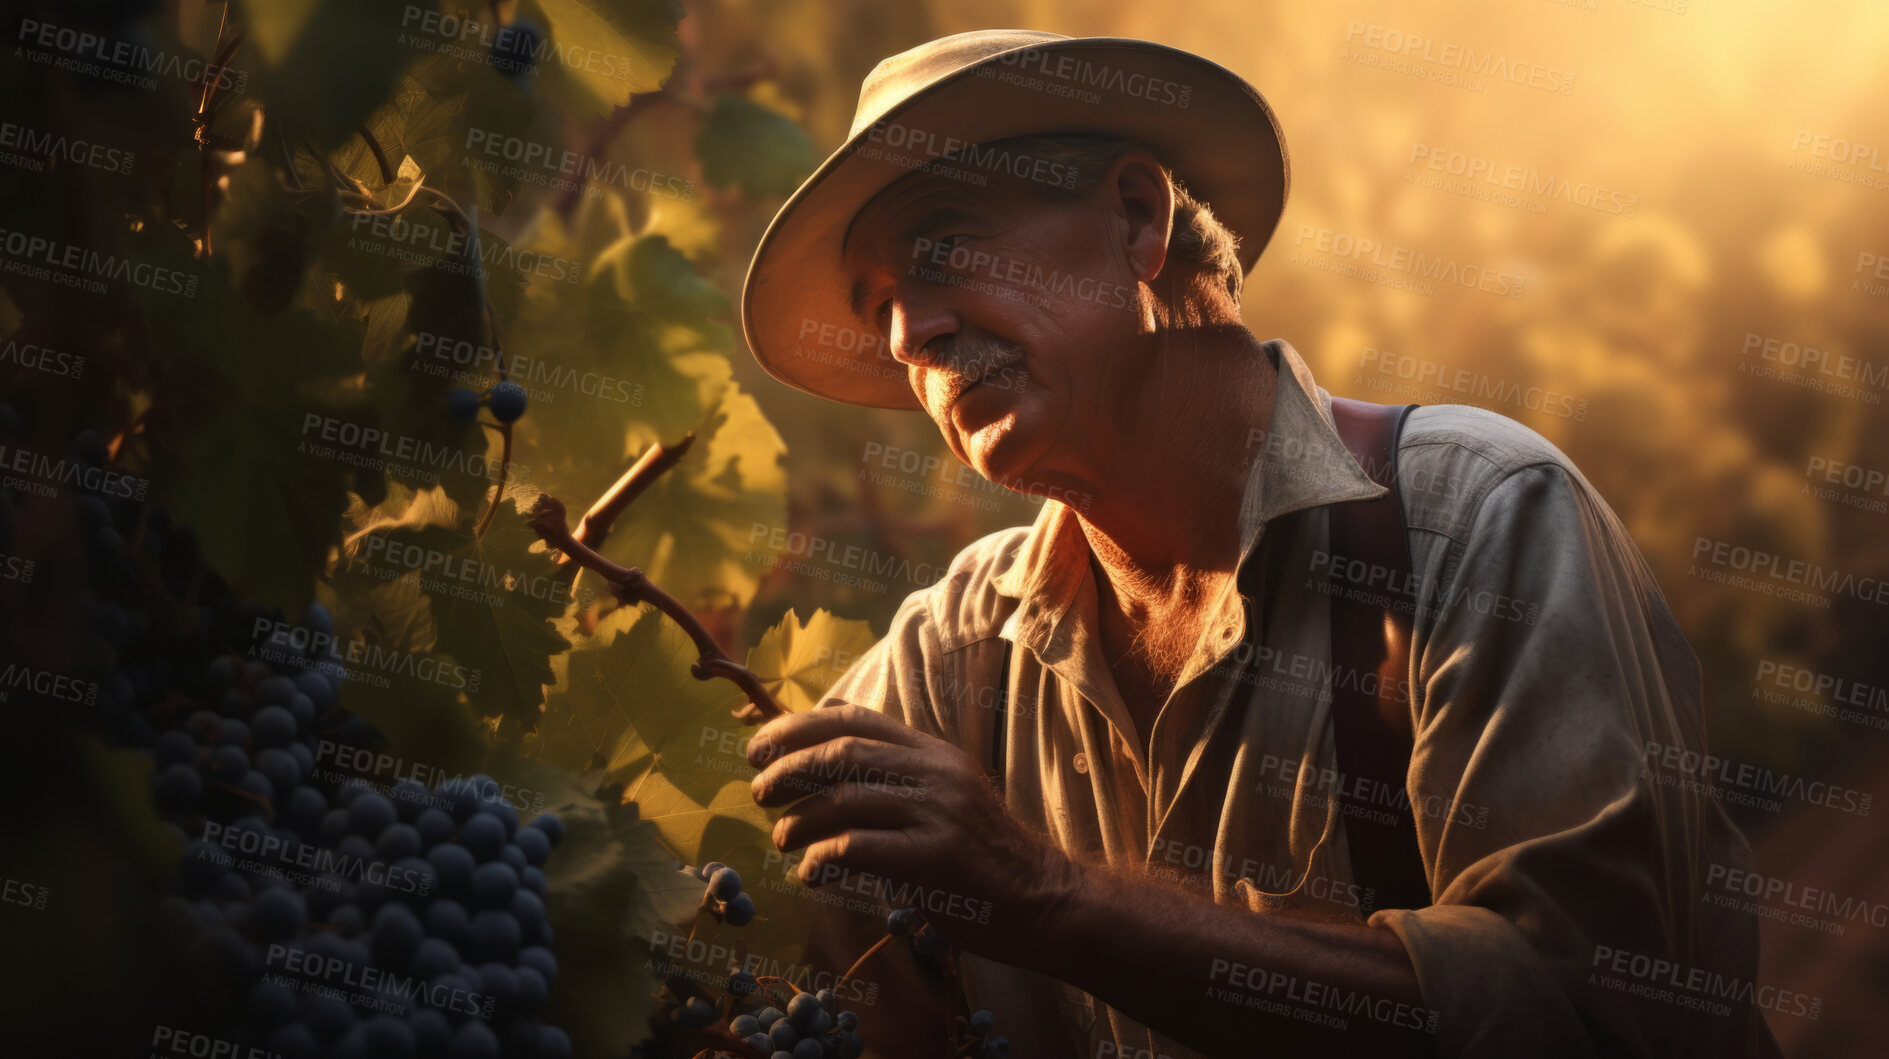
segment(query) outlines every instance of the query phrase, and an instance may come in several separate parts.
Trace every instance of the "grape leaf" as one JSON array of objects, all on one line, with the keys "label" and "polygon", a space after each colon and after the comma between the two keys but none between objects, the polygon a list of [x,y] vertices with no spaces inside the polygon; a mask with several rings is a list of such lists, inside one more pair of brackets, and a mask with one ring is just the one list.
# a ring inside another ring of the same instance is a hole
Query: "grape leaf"
[{"label": "grape leaf", "polygon": [[[711,409],[711,424],[685,459],[638,498],[618,524],[604,551],[619,562],[641,568],[687,606],[745,604],[755,595],[763,566],[756,543],[784,523],[786,481],[780,462],[786,447],[753,399],[730,380],[723,382]],[[724,357],[705,355],[697,362],[723,372],[730,370]]]},{"label": "grape leaf", "polygon": [[393,92],[403,67],[416,54],[402,36],[403,6],[370,0],[241,0],[242,23],[257,42],[253,53],[261,59],[264,98],[272,120],[281,120],[322,147],[334,146],[353,135],[358,125]]},{"label": "grape leaf", "polygon": [[608,784],[638,804],[670,850],[687,863],[699,863],[711,829],[717,830],[716,843],[759,848],[770,822],[746,791],[752,772],[744,757],[749,730],[730,713],[745,701],[739,690],[723,680],[697,681],[689,672],[698,655],[689,637],[653,607],[614,612],[599,626],[595,645],[571,652],[563,683],[550,695],[534,751],[566,769],[598,763]]},{"label": "grape leaf", "polygon": [[813,709],[830,686],[877,640],[868,621],[842,619],[822,609],[816,611],[803,626],[791,608],[779,623],[764,634],[757,645],[748,652],[746,666],[762,680],[765,687],[789,712],[802,712]]},{"label": "grape leaf", "polygon": [[[545,552],[530,549],[539,540],[517,512],[515,499],[505,499],[484,535],[475,538],[446,527],[402,528],[364,537],[355,552],[355,562],[366,567],[365,576],[417,582],[419,592],[405,606],[426,605],[435,634],[430,648],[449,655],[478,670],[477,684],[464,690],[468,700],[482,716],[501,716],[530,731],[539,722],[544,686],[555,681],[549,658],[571,647],[550,621],[570,603],[569,588],[557,575],[554,563]],[[403,605],[390,595],[385,599],[391,618]]]},{"label": "grape leaf", "polygon": [[217,556],[221,573],[261,600],[299,614],[311,597],[313,578],[339,536],[339,517],[345,504],[345,466],[318,442],[323,410],[309,392],[314,384],[335,381],[358,363],[337,332],[295,305],[273,317],[260,316],[215,273],[203,274],[175,238],[153,229],[134,240],[134,252],[145,260],[200,278],[194,299],[140,286],[138,292],[154,354],[175,377],[191,382],[172,391],[177,403],[171,410],[179,435],[174,457],[166,467],[167,501],[174,518],[193,527],[205,552]]},{"label": "grape leaf", "polygon": [[542,1018],[570,1033],[576,1055],[624,1055],[648,1034],[647,1019],[662,977],[647,966],[653,939],[675,933],[699,905],[704,883],[685,871],[661,845],[653,827],[638,820],[634,805],[602,804],[589,798],[551,807],[565,824],[566,835],[545,866],[549,885],[548,913],[556,931],[561,974]]},{"label": "grape leaf", "polygon": [[600,117],[628,103],[632,94],[654,92],[669,78],[679,51],[675,28],[683,13],[677,0],[527,0],[520,13],[537,20],[545,28],[545,40],[537,53],[536,76],[554,105],[580,118]]},{"label": "grape leaf", "polygon": [[702,161],[704,176],[713,185],[723,189],[736,184],[749,196],[789,195],[818,164],[818,155],[809,136],[785,115],[737,94],[719,95],[695,142],[696,150]]}]

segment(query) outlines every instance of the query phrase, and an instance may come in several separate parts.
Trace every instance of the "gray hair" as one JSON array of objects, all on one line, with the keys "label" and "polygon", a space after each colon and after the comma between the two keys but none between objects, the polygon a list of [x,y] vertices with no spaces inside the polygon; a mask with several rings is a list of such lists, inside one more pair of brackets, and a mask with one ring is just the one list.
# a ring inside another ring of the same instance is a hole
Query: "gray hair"
[{"label": "gray hair", "polygon": [[[1070,173],[1072,178],[1059,183],[1032,180],[1031,185],[1053,199],[1064,200],[1084,197],[1099,186],[1110,165],[1124,153],[1141,145],[1121,138],[1089,133],[1053,133],[1010,138],[977,146],[978,153],[995,149],[1038,160],[1053,168],[1049,171]],[[1173,219],[1168,251],[1171,257],[1200,275],[1219,279],[1237,307],[1243,290],[1244,270],[1238,255],[1239,238],[1215,217],[1209,204],[1194,197],[1172,170],[1162,165],[1175,193]]]}]

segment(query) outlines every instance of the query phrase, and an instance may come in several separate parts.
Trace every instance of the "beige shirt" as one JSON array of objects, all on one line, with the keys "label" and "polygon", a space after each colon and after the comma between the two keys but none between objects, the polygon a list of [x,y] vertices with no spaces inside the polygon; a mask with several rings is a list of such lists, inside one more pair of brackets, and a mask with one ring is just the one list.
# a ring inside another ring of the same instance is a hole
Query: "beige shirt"
[{"label": "beige shirt", "polygon": [[[1353,917],[1395,931],[1413,960],[1427,1011],[1404,1011],[1322,985],[1202,972],[1202,1003],[1233,1003],[1315,1021],[1379,1018],[1434,1034],[1440,1056],[1743,1055],[1756,945],[1753,923],[1700,902],[1708,866],[1747,864],[1748,848],[1698,775],[1674,774],[1663,747],[1704,747],[1698,666],[1626,530],[1572,463],[1545,439],[1511,420],[1473,407],[1429,406],[1407,420],[1396,464],[1418,592],[1407,695],[1416,742],[1406,780],[1434,905],[1383,911],[1352,878],[1339,787],[1331,723],[1330,603],[1324,578],[1298,572],[1247,596],[1229,585],[1212,624],[1149,733],[1136,731],[1101,652],[1091,554],[1072,510],[1051,500],[1033,525],[995,533],[964,549],[941,581],[907,598],[886,637],[836,684],[825,701],[864,703],[991,761],[999,686],[1010,693],[1002,774],[1009,810],[1072,855],[1185,883],[1260,915],[1287,908]],[[1266,344],[1280,372],[1271,430],[1258,440],[1243,501],[1244,579],[1261,570],[1314,571],[1326,564],[1327,504],[1383,494],[1347,452],[1331,423],[1328,398],[1287,343]],[[1022,1056],[1190,1056],[1196,1054],[1075,990],[1020,970],[966,957],[974,1004],[993,1009]],[[1015,1012],[1059,1007],[1072,1045],[1036,1035]],[[1228,966],[1264,965],[1263,954],[1227,952]],[[1006,640],[1016,646],[1008,675],[1001,671]]]}]

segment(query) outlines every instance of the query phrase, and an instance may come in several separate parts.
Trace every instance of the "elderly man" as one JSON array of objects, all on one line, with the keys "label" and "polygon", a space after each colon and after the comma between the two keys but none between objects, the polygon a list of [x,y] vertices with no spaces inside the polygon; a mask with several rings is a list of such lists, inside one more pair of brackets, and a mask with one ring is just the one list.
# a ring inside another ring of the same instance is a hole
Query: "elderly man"
[{"label": "elderly man", "polygon": [[[1518,423],[1466,406],[1391,409],[1331,399],[1286,342],[1257,340],[1241,321],[1241,283],[1282,215],[1289,170],[1272,111],[1247,83],[1204,59],[1146,42],[996,30],[952,36],[883,61],[864,84],[852,137],[785,206],[756,253],[743,303],[751,349],[776,378],[854,405],[923,409],[958,458],[995,483],[1048,499],[1035,523],[966,547],[941,581],[905,600],[887,636],[837,683],[822,709],[769,723],[753,739],[756,799],[787,808],[773,835],[811,883],[857,871],[915,886],[931,928],[958,947],[971,1004],[992,1009],[1020,1055],[1146,1056],[1299,1054],[1492,1056],[1759,1055],[1775,1050],[1761,1014],[1752,923],[1700,901],[1706,872],[1745,865],[1749,850],[1700,777],[1677,765],[1705,744],[1696,662],[1620,522],[1562,452]],[[865,1032],[886,1055],[916,1055],[944,1039],[923,1009],[882,999]]]}]

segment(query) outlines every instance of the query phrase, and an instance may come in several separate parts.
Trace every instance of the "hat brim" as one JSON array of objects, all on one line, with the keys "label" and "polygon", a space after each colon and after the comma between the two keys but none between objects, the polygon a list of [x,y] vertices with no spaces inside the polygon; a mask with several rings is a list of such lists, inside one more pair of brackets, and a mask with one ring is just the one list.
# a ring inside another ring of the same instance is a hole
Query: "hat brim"
[{"label": "hat brim", "polygon": [[849,137],[789,199],[766,231],[751,263],[742,298],[743,329],[753,354],[771,376],[802,391],[851,405],[919,410],[903,364],[893,359],[879,333],[850,308],[841,251],[844,235],[858,211],[879,192],[924,163],[937,163],[939,145],[974,144],[1049,132],[1087,132],[1124,138],[1147,146],[1238,237],[1241,265],[1250,271],[1278,225],[1289,188],[1289,161],[1276,118],[1263,97],[1240,77],[1207,59],[1153,42],[1119,38],[1062,38],[998,53],[925,86]]}]

